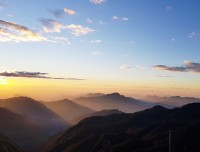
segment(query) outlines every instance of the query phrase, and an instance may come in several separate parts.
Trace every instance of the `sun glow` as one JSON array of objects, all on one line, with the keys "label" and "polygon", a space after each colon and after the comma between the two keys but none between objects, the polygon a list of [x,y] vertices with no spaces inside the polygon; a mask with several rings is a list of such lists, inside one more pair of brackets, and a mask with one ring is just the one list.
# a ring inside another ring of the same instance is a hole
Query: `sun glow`
[{"label": "sun glow", "polygon": [[3,78],[0,78],[0,85],[4,85],[7,84],[7,80]]}]

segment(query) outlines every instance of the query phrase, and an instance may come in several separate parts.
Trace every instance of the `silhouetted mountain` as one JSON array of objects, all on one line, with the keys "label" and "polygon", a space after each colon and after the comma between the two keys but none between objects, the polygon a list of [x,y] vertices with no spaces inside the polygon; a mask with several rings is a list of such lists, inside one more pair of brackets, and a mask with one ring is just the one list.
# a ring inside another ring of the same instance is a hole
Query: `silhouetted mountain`
[{"label": "silhouetted mountain", "polygon": [[[0,107],[2,107],[6,108],[10,110],[9,114],[2,115],[0,116],[3,120],[1,122],[6,122],[0,125],[3,127],[1,129],[5,130],[7,136],[11,139],[15,141],[16,143],[24,148],[29,150],[39,144],[50,136],[51,136],[58,132],[66,130],[69,126],[69,124],[64,120],[41,103],[30,98],[24,97],[14,97],[16,98],[2,99],[0,101]],[[8,118],[11,117],[11,111],[15,113],[12,113],[12,118]],[[5,114],[5,110],[1,112]]]},{"label": "silhouetted mountain", "polygon": [[96,112],[89,114],[84,115],[79,117],[76,117],[76,118],[72,120],[73,124],[76,124],[82,120],[88,117],[97,116],[106,116],[114,114],[120,114],[124,113],[122,112],[117,109],[114,109],[110,110],[104,110]]},{"label": "silhouetted mountain", "polygon": [[107,117],[98,116],[87,118],[68,130],[62,135],[56,139],[43,150],[43,152],[56,152],[60,151],[75,152],[87,152],[91,151],[96,152],[100,152],[105,151],[109,149],[113,152],[162,152],[168,152],[169,142],[169,130],[171,130],[171,143],[173,152],[194,152],[199,150],[200,132],[200,103],[184,105],[183,107],[170,110],[160,106],[156,106],[152,108],[142,111],[131,114],[117,114],[106,116]]},{"label": "silhouetted mountain", "polygon": [[186,104],[197,102],[200,102],[200,99],[199,98],[189,97],[184,97],[176,96],[166,97],[152,96],[148,96],[144,99],[148,101],[157,102],[155,103],[169,108],[175,107],[179,107],[182,106]]},{"label": "silhouetted mountain", "polygon": [[18,145],[24,149],[30,149],[45,141],[45,140],[48,136],[48,134],[44,132],[44,128],[43,130],[38,123],[34,121],[29,118],[23,116],[12,112],[9,110],[4,108],[0,108],[0,121],[1,123],[0,128],[0,132],[1,132],[8,137]]},{"label": "silhouetted mountain", "polygon": [[70,123],[73,124],[72,120],[75,118],[88,114],[92,113],[95,111],[93,110],[92,110],[86,107],[80,105],[69,100],[65,99],[64,100],[49,102],[43,102],[47,107],[56,113],[65,120]]},{"label": "silhouetted mountain", "polygon": [[82,97],[74,100],[78,103],[84,106],[88,107],[97,111],[108,109],[117,109],[124,112],[130,113],[134,112],[148,108],[152,107],[152,105],[153,104],[149,103],[134,99],[135,98],[126,97],[117,93],[111,93],[113,94],[109,94],[97,97]]},{"label": "silhouetted mountain", "polygon": [[23,151],[19,150],[19,148],[12,142],[6,137],[0,133],[0,152],[21,152]]},{"label": "silhouetted mountain", "polygon": [[100,93],[89,93],[84,96],[85,97],[97,97],[104,96],[106,94]]},{"label": "silhouetted mountain", "polygon": [[40,102],[30,98],[26,97],[16,97],[12,98],[6,99],[1,99],[0,102],[0,107],[4,107],[9,109],[14,112],[35,120],[42,125],[43,124],[47,131],[52,135],[57,132],[65,129],[69,126],[66,121],[65,121],[52,111]]}]

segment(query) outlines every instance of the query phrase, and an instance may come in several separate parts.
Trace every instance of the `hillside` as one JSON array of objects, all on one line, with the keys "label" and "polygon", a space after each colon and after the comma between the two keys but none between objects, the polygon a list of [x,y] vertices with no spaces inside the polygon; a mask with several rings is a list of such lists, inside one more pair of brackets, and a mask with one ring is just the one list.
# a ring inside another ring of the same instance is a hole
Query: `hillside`
[{"label": "hillside", "polygon": [[41,143],[45,141],[48,136],[48,134],[44,132],[44,130],[38,123],[31,119],[15,113],[9,110],[4,108],[0,108],[0,121],[1,123],[0,128],[0,132],[4,133],[7,137],[13,141],[19,146],[23,149],[31,149]]},{"label": "hillside", "polygon": [[151,96],[146,96],[144,99],[144,100],[153,102],[157,104],[158,105],[160,105],[171,108],[174,107],[178,107],[182,106],[186,104],[197,102],[199,102],[200,104],[200,100],[199,98],[189,97],[173,96],[167,97]]},{"label": "hillside", "polygon": [[111,110],[103,110],[96,112],[92,112],[94,113],[84,115],[77,117],[72,120],[73,124],[76,124],[85,118],[89,117],[98,116],[106,116],[114,114],[120,114],[124,113],[122,112],[117,109],[113,109]]},{"label": "hillside", "polygon": [[50,102],[43,102],[43,104],[53,111],[65,120],[71,124],[73,124],[72,120],[77,117],[81,117],[81,116],[89,114],[94,112],[94,110],[88,108],[80,105],[76,103],[75,103],[72,101],[65,99],[63,100],[56,101]]},{"label": "hillside", "polygon": [[147,108],[149,108],[153,106],[151,103],[143,102],[143,101],[121,95],[118,93],[113,93],[111,94],[103,95],[96,97],[84,97],[76,99],[75,100],[78,104],[82,105],[91,109],[93,109],[97,111],[99,111],[107,109],[117,109],[123,112],[130,113],[146,109]]},{"label": "hillside", "polygon": [[105,151],[109,149],[113,152],[137,152],[141,151],[148,152],[168,152],[169,142],[169,130],[173,131],[172,132],[171,141],[172,147],[172,151],[180,152],[187,151],[193,152],[199,149],[200,133],[200,104],[195,104],[184,105],[183,107],[170,110],[160,106],[156,106],[152,108],[132,114],[120,114],[112,115],[104,117],[99,116],[95,117],[87,118],[83,120],[75,126],[70,129],[63,134],[46,147],[43,152],[55,152],[59,151],[76,152],[84,152],[93,151],[98,152]]},{"label": "hillside", "polygon": [[19,150],[19,148],[12,142],[6,137],[0,133],[0,151],[3,152],[21,152],[23,151]]},{"label": "hillside", "polygon": [[26,117],[30,118],[36,121],[42,126],[45,128],[46,132],[50,135],[52,135],[57,132],[64,130],[70,126],[70,125],[55,113],[49,109],[44,105],[40,102],[30,98],[26,97],[16,97],[12,98],[6,99],[1,99],[0,102],[0,107],[3,107],[9,109],[14,112]]}]

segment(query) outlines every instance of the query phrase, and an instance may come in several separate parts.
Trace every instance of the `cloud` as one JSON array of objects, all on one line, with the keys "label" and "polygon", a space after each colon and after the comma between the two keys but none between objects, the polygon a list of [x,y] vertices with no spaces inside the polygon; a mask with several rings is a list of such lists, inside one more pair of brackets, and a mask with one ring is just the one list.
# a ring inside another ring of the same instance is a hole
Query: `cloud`
[{"label": "cloud", "polygon": [[65,9],[61,9],[47,10],[56,17],[61,18],[65,15],[67,14],[68,15],[76,15],[77,14],[76,11],[68,8],[63,8]]},{"label": "cloud", "polygon": [[94,44],[98,44],[102,43],[102,40],[91,40],[90,43]]},{"label": "cloud", "polygon": [[66,8],[64,8],[64,12],[69,15],[75,15],[76,13],[76,11]]},{"label": "cloud", "polygon": [[127,21],[129,20],[129,18],[125,17],[121,18],[117,16],[114,15],[112,18],[112,20]]},{"label": "cloud", "polygon": [[105,54],[103,52],[95,51],[91,53],[95,56],[101,56]]},{"label": "cloud", "polygon": [[126,17],[124,17],[120,20],[126,21],[130,20]]},{"label": "cloud", "polygon": [[43,27],[43,31],[47,33],[60,32],[62,32],[60,31],[64,28],[63,25],[56,21],[51,19],[46,19],[44,18],[39,21],[42,23]]},{"label": "cloud", "polygon": [[157,70],[162,70],[176,72],[189,72],[200,73],[200,63],[192,62],[188,61],[184,61],[183,65],[181,66],[174,66],[160,65],[156,65],[152,67]]},{"label": "cloud", "polygon": [[120,18],[116,16],[113,16],[112,19],[114,20],[118,20]]},{"label": "cloud", "polygon": [[196,32],[192,32],[188,34],[188,38],[192,38],[191,39],[195,37],[197,34]]},{"label": "cloud", "polygon": [[71,33],[76,36],[79,37],[77,36],[82,36],[90,33],[96,31],[88,27],[83,27],[82,25],[78,25],[72,24],[65,27],[70,30],[71,30]]},{"label": "cloud", "polygon": [[130,71],[132,71],[132,67],[130,65],[126,64],[122,64],[120,67],[120,69]]},{"label": "cloud", "polygon": [[106,24],[106,23],[100,20],[99,19],[99,24],[103,25]]},{"label": "cloud", "polygon": [[68,38],[64,37],[59,37],[55,36],[57,37],[51,37],[50,40],[52,43],[56,43],[64,45],[70,45],[71,43]]},{"label": "cloud", "polygon": [[87,20],[87,22],[92,24],[94,22],[89,18],[87,18],[86,22]]},{"label": "cloud", "polygon": [[98,5],[96,4],[101,4],[105,2],[107,0],[90,0],[90,2],[95,4]]},{"label": "cloud", "polygon": [[0,9],[2,9],[9,6],[8,5],[7,3],[6,3],[0,2]]},{"label": "cloud", "polygon": [[51,79],[59,79],[63,80],[61,79],[66,80],[83,80],[85,79],[73,78],[66,78],[50,77],[45,75],[48,75],[48,73],[34,72],[18,71],[13,72],[9,72],[5,71],[6,72],[2,72],[1,71],[0,76],[8,77],[12,77],[27,78],[36,78]]},{"label": "cloud", "polygon": [[0,20],[0,42],[18,42],[16,43],[23,42],[35,42],[44,41],[47,39],[40,35],[40,34],[33,31],[24,26],[11,22],[6,21],[2,20]]},{"label": "cloud", "polygon": [[82,36],[90,33],[96,31],[88,27],[85,27],[81,25],[69,24],[71,25],[63,25],[60,23],[54,20],[50,19],[44,19],[44,18],[40,20],[43,26],[43,31],[47,33],[60,32],[65,29],[66,29],[70,30],[73,35],[78,36]]}]

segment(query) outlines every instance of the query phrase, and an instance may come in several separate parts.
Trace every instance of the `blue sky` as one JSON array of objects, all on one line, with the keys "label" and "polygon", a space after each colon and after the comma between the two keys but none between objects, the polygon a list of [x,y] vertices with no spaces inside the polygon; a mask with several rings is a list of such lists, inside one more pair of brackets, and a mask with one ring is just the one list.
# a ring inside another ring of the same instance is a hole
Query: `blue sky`
[{"label": "blue sky", "polygon": [[[106,86],[107,85],[114,85],[109,89],[104,88],[107,92],[115,90],[132,96],[142,88],[157,86],[157,90],[164,89],[161,95],[168,95],[172,92],[176,92],[179,95],[186,95],[197,96],[200,89],[199,83],[200,79],[199,75],[200,71],[200,42],[200,2],[197,0],[165,0],[161,1],[157,0],[79,0],[75,1],[71,0],[45,0],[39,1],[5,0],[0,2],[0,73],[1,77],[0,81],[13,78],[18,82],[28,79],[42,78],[46,79],[62,78],[64,84],[68,85],[69,81],[78,79],[76,83],[80,83]],[[184,94],[183,89],[191,89],[191,94]],[[169,88],[182,88],[175,91]],[[155,87],[151,93],[156,93]],[[84,78],[84,82],[78,80]],[[120,87],[121,90],[115,89]],[[24,73],[16,73],[20,71]],[[127,92],[127,85],[129,91]]]}]

